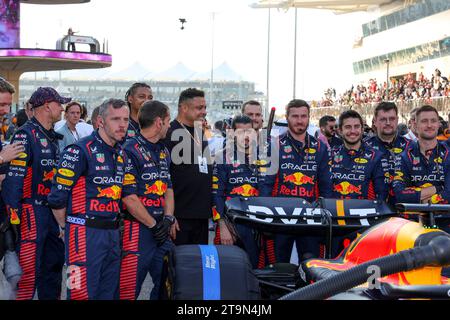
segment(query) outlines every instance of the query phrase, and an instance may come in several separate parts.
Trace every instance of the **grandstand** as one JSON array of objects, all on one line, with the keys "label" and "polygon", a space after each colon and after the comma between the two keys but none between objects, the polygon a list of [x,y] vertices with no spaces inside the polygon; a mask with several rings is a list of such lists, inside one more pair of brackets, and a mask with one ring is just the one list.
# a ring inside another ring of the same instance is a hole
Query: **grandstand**
[{"label": "grandstand", "polygon": [[[396,101],[399,106],[401,115],[406,120],[412,107],[426,103],[436,106],[442,115],[447,115],[450,109],[449,103],[450,51],[450,0],[356,0],[352,1],[340,0],[294,0],[290,1],[272,0],[261,0],[253,7],[262,8],[280,8],[287,9],[292,7],[331,10],[337,14],[342,14],[360,11],[368,12],[368,21],[358,26],[360,35],[353,45],[353,62],[354,84],[347,92],[335,93],[331,87],[325,91],[323,100],[313,105],[321,108],[313,108],[313,118],[318,119],[321,115],[330,114],[337,115],[345,109],[351,107],[360,111],[370,121],[374,105],[382,100]],[[433,83],[437,79],[439,83]]]}]

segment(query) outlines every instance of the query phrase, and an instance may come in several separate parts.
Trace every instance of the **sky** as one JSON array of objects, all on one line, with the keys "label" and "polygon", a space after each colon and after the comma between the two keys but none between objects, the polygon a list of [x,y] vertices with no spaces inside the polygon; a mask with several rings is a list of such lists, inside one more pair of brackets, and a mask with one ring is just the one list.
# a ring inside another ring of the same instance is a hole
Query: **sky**
[{"label": "sky", "polygon": [[[188,68],[198,72],[206,72],[211,69],[212,37],[214,29],[214,68],[226,61],[246,81],[255,82],[257,90],[266,93],[268,21],[268,9],[254,9],[249,7],[255,0],[93,0],[86,4],[64,5],[43,5],[21,4],[21,47],[54,49],[57,39],[65,35],[69,26],[80,35],[94,36],[101,44],[105,38],[109,42],[109,52],[113,57],[112,71],[120,71],[138,61],[152,72],[160,72],[182,61]],[[354,81],[351,60],[353,41],[361,31],[361,23],[370,19],[371,12],[336,15],[329,11],[297,9],[297,65],[296,98],[309,100],[320,99],[325,89],[334,86],[339,94],[352,86]],[[271,9],[271,22],[269,88],[269,107],[283,108],[294,96],[293,82],[294,74],[294,9]],[[185,29],[181,31],[179,18],[186,18]]]}]

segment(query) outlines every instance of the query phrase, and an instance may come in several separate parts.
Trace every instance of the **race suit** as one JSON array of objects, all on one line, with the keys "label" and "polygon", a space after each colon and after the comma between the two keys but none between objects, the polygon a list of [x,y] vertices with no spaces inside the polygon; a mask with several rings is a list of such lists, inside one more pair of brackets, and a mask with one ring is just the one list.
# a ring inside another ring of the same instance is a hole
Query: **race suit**
[{"label": "race suit", "polygon": [[388,173],[388,169],[383,167],[382,159],[383,155],[379,151],[375,150],[369,146],[362,143],[358,150],[349,150],[343,145],[331,151],[331,167],[333,183],[333,190],[332,197],[338,199],[377,199],[382,201],[386,201],[388,194],[388,187],[385,182],[385,178]]},{"label": "race suit", "polygon": [[16,159],[11,161],[2,187],[2,196],[7,209],[8,217],[12,224],[19,224],[19,232],[18,247],[19,261],[23,274],[18,284],[17,300],[32,300],[37,288],[39,299],[59,299],[61,292],[62,270],[64,262],[64,243],[59,237],[59,228],[51,210],[48,206],[47,200],[59,155],[58,141],[62,136],[52,130],[47,130],[40,124],[36,118],[32,118],[15,133],[11,142],[20,142],[26,150]]},{"label": "race suit", "polygon": [[76,143],[67,147],[62,154],[48,200],[51,207],[55,209],[66,208],[67,216],[65,233],[66,255],[66,262],[68,269],[68,277],[67,298],[75,300],[97,299],[108,300],[116,298],[119,281],[120,265],[120,241],[118,217],[126,160],[124,153],[120,145],[110,146],[103,141],[98,132],[94,131],[91,135],[80,140]]},{"label": "race suit", "polygon": [[387,143],[383,141],[377,136],[373,136],[363,141],[383,154],[382,161],[383,168],[388,168],[389,172],[389,176],[386,176],[385,183],[389,185],[389,194],[387,202],[394,206],[397,201],[392,185],[393,180],[395,172],[395,163],[399,158],[402,152],[409,146],[412,141],[404,137],[397,135],[394,139],[392,143]]},{"label": "race suit", "polygon": [[[225,216],[225,201],[235,197],[254,197],[259,195],[258,186],[258,173],[257,158],[251,164],[247,155],[244,159],[238,159],[237,152],[229,151],[223,149],[217,154],[213,169],[213,182],[212,186],[213,192],[213,220],[217,221]],[[252,228],[239,224],[235,224],[235,228],[242,243],[240,243],[247,253],[253,268],[257,268],[259,260],[259,252],[258,243],[256,240],[256,235]],[[220,244],[220,232],[219,225],[217,225],[217,237],[216,244]]]},{"label": "race suit", "polygon": [[[169,171],[170,159],[169,153],[162,143],[151,143],[139,133],[135,136],[127,139],[124,147],[128,160],[124,182],[123,197],[136,194],[148,212],[158,223],[163,217],[165,200],[164,196],[167,190],[172,188]],[[137,299],[146,276],[150,272],[154,286],[150,295],[151,300],[158,299],[160,289],[164,255],[175,246],[169,238],[162,245],[158,247],[151,230],[146,226],[139,222],[129,213],[125,211],[123,242],[123,253],[120,278],[120,299]]]},{"label": "race suit", "polygon": [[[279,166],[278,171],[274,174],[271,172],[261,172],[260,190],[260,195],[265,197],[269,196],[298,197],[312,203],[319,197],[330,198],[332,194],[332,184],[329,154],[327,148],[324,144],[313,137],[307,134],[305,140],[304,144],[296,140],[288,132],[280,136],[278,155]],[[308,254],[317,257],[321,256],[320,247],[320,237],[275,235],[275,251],[278,262],[289,262],[294,241],[295,241],[299,259],[304,255]]]},{"label": "race suit", "polygon": [[[419,142],[409,145],[401,155],[395,166],[395,174],[393,184],[394,191],[397,196],[397,201],[407,203],[420,203],[421,190],[426,187],[435,186],[438,192],[432,196],[430,202],[434,204],[448,204],[450,200],[450,162],[449,149],[445,142],[438,142],[435,148],[427,151],[430,155],[428,160],[420,151]],[[449,219],[437,219],[438,226],[447,232],[450,231]]]},{"label": "race suit", "polygon": [[[387,175],[389,175],[387,162],[382,162],[383,156],[381,152],[372,148],[368,144],[361,143],[359,150],[348,149],[343,145],[331,151],[331,166],[333,185],[333,198],[340,199],[366,199],[386,201],[388,196],[388,185],[385,180]],[[356,235],[355,233],[344,236],[334,236],[332,240],[331,256],[334,257],[345,248]]]}]

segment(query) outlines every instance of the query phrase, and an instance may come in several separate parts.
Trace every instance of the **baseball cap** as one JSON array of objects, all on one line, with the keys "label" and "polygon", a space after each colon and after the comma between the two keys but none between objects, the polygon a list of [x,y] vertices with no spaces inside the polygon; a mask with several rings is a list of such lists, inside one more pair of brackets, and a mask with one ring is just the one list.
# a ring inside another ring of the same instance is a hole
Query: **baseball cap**
[{"label": "baseball cap", "polygon": [[54,89],[50,87],[39,87],[32,95],[30,99],[29,100],[29,104],[30,102],[32,108],[35,108],[43,105],[48,102],[52,102],[54,101],[58,102],[62,104],[66,104],[72,100],[72,98],[68,98],[60,96],[58,92]]}]

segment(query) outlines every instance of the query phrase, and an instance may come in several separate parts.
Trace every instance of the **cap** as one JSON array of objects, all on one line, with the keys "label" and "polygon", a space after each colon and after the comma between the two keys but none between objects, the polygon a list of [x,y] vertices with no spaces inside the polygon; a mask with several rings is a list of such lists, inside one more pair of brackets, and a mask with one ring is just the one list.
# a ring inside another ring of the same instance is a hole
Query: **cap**
[{"label": "cap", "polygon": [[72,98],[68,98],[60,96],[58,92],[54,89],[50,87],[39,87],[32,95],[30,99],[29,100],[29,104],[30,102],[32,108],[35,108],[43,105],[48,102],[52,102],[54,101],[58,102],[62,104],[66,104],[72,100]]}]

